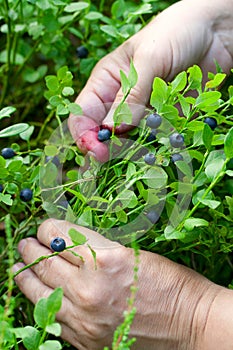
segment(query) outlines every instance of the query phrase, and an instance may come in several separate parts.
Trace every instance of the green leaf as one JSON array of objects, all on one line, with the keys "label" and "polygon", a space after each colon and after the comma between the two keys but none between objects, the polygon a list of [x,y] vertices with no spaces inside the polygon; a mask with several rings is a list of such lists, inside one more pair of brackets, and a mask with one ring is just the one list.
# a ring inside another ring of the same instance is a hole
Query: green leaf
[{"label": "green leaf", "polygon": [[189,164],[182,160],[183,161],[176,161],[175,164],[180,171],[186,176],[189,178],[187,179],[191,179],[193,175],[192,172],[192,168]]},{"label": "green leaf", "polygon": [[40,332],[35,328],[31,326],[27,326],[23,328],[17,328],[11,329],[11,333],[12,332],[15,334],[16,338],[21,338],[26,349],[29,350],[37,350],[39,345],[40,339]]},{"label": "green leaf", "polygon": [[82,245],[86,243],[87,242],[87,238],[81,233],[76,230],[75,228],[70,228],[68,232],[69,235],[74,245]]},{"label": "green leaf", "polygon": [[11,106],[7,106],[9,107],[6,107],[0,110],[0,120],[5,117],[10,117],[10,115],[16,111],[16,108]]},{"label": "green leaf", "polygon": [[52,91],[56,91],[58,90],[60,85],[59,84],[58,78],[56,76],[52,75],[49,75],[45,77],[46,85],[48,89]]},{"label": "green leaf", "polygon": [[233,157],[233,126],[228,132],[225,137],[224,146],[224,151],[227,158],[229,159]]},{"label": "green leaf", "polygon": [[69,110],[68,107],[63,105],[64,104],[59,104],[56,109],[57,116],[58,115],[65,115],[69,114]]},{"label": "green leaf", "polygon": [[[87,210],[85,211],[78,217],[77,224],[82,226],[86,226],[88,227],[92,226],[93,217],[92,216],[92,212],[91,210]],[[86,202],[86,197],[85,200]]]},{"label": "green leaf", "polygon": [[194,90],[196,90],[200,92],[202,88],[202,72],[199,66],[195,65],[191,67],[187,70],[188,74],[188,77],[189,89]]},{"label": "green leaf", "polygon": [[64,87],[62,91],[62,95],[65,96],[72,96],[74,93],[74,89],[71,87]]},{"label": "green leaf", "polygon": [[212,209],[216,209],[221,203],[221,202],[214,200],[208,199],[204,199],[200,198],[199,201],[203,204],[207,206]]},{"label": "green leaf", "polygon": [[78,2],[74,2],[66,6],[65,5],[64,11],[67,12],[71,13],[72,12],[80,12],[90,6],[89,5],[89,4],[85,2],[81,2],[82,1]]},{"label": "green leaf", "polygon": [[223,166],[226,160],[217,158],[207,165],[206,170],[205,168],[205,173],[210,181],[213,181],[223,170]]},{"label": "green leaf", "polygon": [[[178,97],[179,102],[184,116],[187,117],[189,115],[191,108],[190,103],[188,103],[187,99],[182,95],[179,94]],[[189,123],[187,126],[189,127]]]},{"label": "green leaf", "polygon": [[0,193],[0,202],[2,202],[6,204],[7,205],[11,206],[13,203],[13,199],[12,201],[11,196],[10,194],[6,194]]},{"label": "green leaf", "polygon": [[152,166],[154,167],[149,168],[142,177],[143,180],[146,185],[151,188],[157,188],[157,189],[161,188],[165,188],[167,185],[167,181],[168,177],[166,172],[161,168],[156,166]]},{"label": "green leaf", "polygon": [[166,104],[164,104],[161,109],[160,114],[162,116],[172,123],[175,124],[179,116],[177,108],[174,107],[174,106]]},{"label": "green leaf", "polygon": [[171,83],[172,88],[171,93],[173,93],[181,91],[184,89],[187,83],[187,74],[184,70],[183,72],[180,72]]},{"label": "green leaf", "polygon": [[55,322],[55,323],[50,324],[46,326],[46,329],[45,329],[47,333],[57,336],[57,337],[61,335],[61,326],[60,324]]},{"label": "green leaf", "polygon": [[209,92],[204,92],[199,95],[196,100],[194,107],[196,107],[201,110],[206,111],[211,111],[215,110],[219,107],[220,103],[221,93],[218,91],[207,91]]},{"label": "green leaf", "polygon": [[124,210],[120,207],[118,208],[121,210],[117,210],[116,213],[117,218],[120,222],[127,223],[128,219],[128,217]]},{"label": "green leaf", "polygon": [[127,166],[126,177],[126,181],[127,181],[135,175],[136,171],[136,166],[133,164],[135,163],[129,162]]},{"label": "green leaf", "polygon": [[186,219],[184,223],[184,228],[189,231],[192,231],[195,227],[202,226],[209,226],[209,222],[201,218],[196,218],[193,217]]},{"label": "green leaf", "polygon": [[57,72],[57,77],[59,80],[60,81],[64,80],[66,78],[67,74],[69,71],[67,66],[63,66],[59,68]]},{"label": "green leaf", "polygon": [[118,203],[120,201],[122,205],[121,208],[134,208],[138,204],[137,197],[134,192],[126,189],[127,190],[124,190],[119,194],[118,195],[113,201]]},{"label": "green leaf", "polygon": [[124,95],[128,92],[130,88],[130,84],[128,79],[125,73],[121,70],[120,71],[121,87],[122,91]]},{"label": "green leaf", "polygon": [[94,262],[95,266],[95,270],[97,267],[96,262],[97,264],[96,257],[96,253],[94,249],[88,244],[87,245],[92,255]]},{"label": "green leaf", "polygon": [[68,106],[69,112],[73,114],[74,115],[82,115],[82,110],[80,106],[76,103],[69,103]]},{"label": "green leaf", "polygon": [[203,133],[202,131],[202,136],[203,142],[206,148],[209,150],[211,149],[211,145],[213,137],[213,132],[209,126],[210,125],[204,124]]},{"label": "green leaf", "polygon": [[117,29],[112,25],[104,25],[100,26],[100,29],[104,32],[111,37],[117,38],[119,35],[119,33]]},{"label": "green leaf", "polygon": [[165,238],[168,240],[175,239],[184,239],[185,237],[185,233],[183,232],[181,232],[177,230],[173,227],[171,226],[167,226],[164,231]]},{"label": "green leaf", "polygon": [[56,155],[58,152],[58,150],[56,146],[52,145],[46,145],[44,149],[45,155],[48,156],[52,156],[52,157]]},{"label": "green leaf", "polygon": [[20,171],[23,165],[23,162],[20,160],[13,160],[9,163],[8,168],[8,170],[13,173],[13,172]]},{"label": "green leaf", "polygon": [[[48,312],[54,316],[60,310],[62,303],[63,293],[63,289],[60,287],[58,287],[51,293],[47,299],[47,308]],[[50,322],[52,321],[48,320],[47,324],[52,323]]]},{"label": "green leaf", "polygon": [[115,109],[113,118],[115,125],[118,125],[122,123],[123,122],[127,124],[131,124],[132,122],[132,110],[131,112],[129,105],[126,103],[122,103],[124,104],[119,104],[116,109]]},{"label": "green leaf", "polygon": [[222,73],[217,73],[212,80],[208,81],[206,84],[206,88],[212,89],[218,87],[223,81],[226,77],[226,74]]},{"label": "green leaf", "polygon": [[19,134],[20,138],[26,141],[29,141],[31,136],[33,133],[35,127],[32,125],[28,127],[29,128],[24,131]]},{"label": "green leaf", "polygon": [[133,61],[131,58],[130,64],[130,68],[129,72],[128,79],[130,86],[130,88],[133,88],[136,84],[138,79],[138,75],[134,65],[133,62]]},{"label": "green leaf", "polygon": [[45,298],[41,298],[36,304],[34,310],[34,319],[38,326],[42,328],[43,329],[45,329],[46,325],[48,324],[49,314],[47,307],[47,299]]},{"label": "green leaf", "polygon": [[158,77],[157,76],[154,80],[153,85],[153,90],[151,95],[150,104],[160,113],[161,110],[163,106],[167,99],[168,95],[168,87],[165,81]]},{"label": "green leaf", "polygon": [[44,342],[44,343],[39,346],[39,350],[58,350],[62,349],[62,346],[59,341],[55,340],[48,340]]},{"label": "green leaf", "polygon": [[25,131],[29,128],[29,125],[25,123],[19,123],[8,127],[0,131],[0,138],[7,137],[9,137],[17,135]]},{"label": "green leaf", "polygon": [[91,11],[85,15],[85,19],[92,21],[93,20],[97,20],[102,18],[103,16],[103,14],[99,12],[95,11]]}]

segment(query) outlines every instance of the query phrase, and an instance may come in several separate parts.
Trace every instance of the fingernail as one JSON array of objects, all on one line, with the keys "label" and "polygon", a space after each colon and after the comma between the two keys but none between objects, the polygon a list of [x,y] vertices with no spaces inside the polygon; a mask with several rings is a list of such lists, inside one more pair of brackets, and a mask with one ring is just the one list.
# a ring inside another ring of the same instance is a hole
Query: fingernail
[{"label": "fingernail", "polygon": [[20,254],[22,254],[25,246],[27,242],[26,239],[22,239],[19,243],[18,246],[18,250]]}]

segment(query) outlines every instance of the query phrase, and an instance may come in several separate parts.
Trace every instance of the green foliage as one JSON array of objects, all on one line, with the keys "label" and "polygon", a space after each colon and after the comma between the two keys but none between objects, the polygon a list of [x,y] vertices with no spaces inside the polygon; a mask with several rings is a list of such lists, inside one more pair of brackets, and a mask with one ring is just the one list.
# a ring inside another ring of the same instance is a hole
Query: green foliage
[{"label": "green foliage", "polygon": [[36,304],[34,310],[34,314],[35,326],[27,326],[18,328],[14,328],[10,329],[17,339],[22,339],[23,344],[27,350],[58,350],[63,348],[59,341],[55,340],[45,340],[48,333],[58,337],[61,333],[61,328],[60,324],[55,322],[56,313],[60,310],[62,301],[63,292],[61,288],[56,288],[50,295],[48,298],[41,298]]},{"label": "green foliage", "polygon": [[[145,116],[137,127],[128,133],[128,138],[117,137],[114,133],[109,141],[110,160],[104,164],[97,163],[94,159],[90,159],[90,167],[86,167],[86,158],[75,145],[64,121],[70,113],[80,115],[83,110],[73,101],[85,84],[93,67],[101,58],[143,27],[152,16],[175,1],[161,1],[145,0],[141,2],[118,0],[109,2],[58,0],[0,0],[0,64],[1,97],[0,102],[0,148],[12,147],[16,155],[10,159],[0,158],[0,217],[1,230],[0,235],[0,296],[0,348],[4,350],[11,349],[65,349],[71,347],[59,339],[61,330],[55,316],[61,305],[62,291],[58,289],[46,299],[41,299],[33,310],[31,304],[20,293],[13,281],[12,265],[20,259],[17,249],[17,244],[21,238],[35,236],[39,224],[47,217],[66,219],[74,223],[93,228],[108,238],[130,246],[135,238],[135,277],[123,322],[115,332],[112,346],[114,350],[129,349],[135,340],[130,338],[130,328],[136,311],[134,307],[137,285],[138,248],[161,254],[192,268],[219,284],[233,288],[231,259],[233,244],[233,98],[232,74],[228,79],[219,69],[217,74],[210,73],[208,81],[204,84],[201,68],[195,65],[180,73],[169,83],[155,76],[150,102],[151,106],[145,110]],[[123,96],[114,113],[115,127],[123,121],[129,124],[133,122],[135,113],[127,102],[127,98],[139,79],[132,60],[128,72],[119,71]],[[88,239],[74,228],[69,231],[73,245],[66,248],[78,258],[83,259],[73,248],[78,245],[87,244],[96,266],[96,252],[88,243]],[[163,119],[154,141],[147,141],[151,130],[146,125],[146,116],[153,112],[159,113]],[[169,137],[175,130],[184,136],[184,147],[176,150],[170,146]],[[29,188],[34,192],[31,202],[23,202],[20,198],[20,190]],[[143,155],[151,151],[156,157],[156,163],[151,166],[144,163]],[[80,59],[76,54],[76,48],[83,44],[88,50],[88,57]],[[151,209],[158,211],[160,218],[154,225],[146,216]],[[218,126],[213,131],[204,121],[206,117],[216,118]],[[43,260],[53,258],[58,252],[39,258],[21,271]],[[174,153],[180,153],[184,158],[173,163],[171,158]]]}]

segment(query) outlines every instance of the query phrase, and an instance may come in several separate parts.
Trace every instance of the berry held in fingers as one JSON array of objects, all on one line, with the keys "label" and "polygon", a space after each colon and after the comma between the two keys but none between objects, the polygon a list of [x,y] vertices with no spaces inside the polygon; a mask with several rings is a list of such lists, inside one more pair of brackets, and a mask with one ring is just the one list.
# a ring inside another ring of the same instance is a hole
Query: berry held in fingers
[{"label": "berry held in fingers", "polygon": [[98,136],[97,136],[99,141],[102,142],[109,140],[111,136],[111,131],[107,129],[102,129],[98,131]]},{"label": "berry held in fingers", "polygon": [[183,135],[176,132],[172,134],[169,138],[171,146],[175,148],[179,148],[183,146],[184,142],[184,138]]},{"label": "berry held in fingers", "polygon": [[14,157],[15,155],[15,151],[11,148],[3,148],[1,152],[2,157],[6,159],[9,159]]},{"label": "berry held in fingers", "polygon": [[57,237],[55,238],[51,241],[50,246],[51,249],[56,252],[60,252],[64,250],[66,247],[66,243],[64,239],[60,237]]}]

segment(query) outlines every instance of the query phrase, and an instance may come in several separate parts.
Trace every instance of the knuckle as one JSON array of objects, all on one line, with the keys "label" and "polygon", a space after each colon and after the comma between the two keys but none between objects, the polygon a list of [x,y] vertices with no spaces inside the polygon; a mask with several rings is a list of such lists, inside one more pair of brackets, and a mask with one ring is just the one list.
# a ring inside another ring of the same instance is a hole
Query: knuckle
[{"label": "knuckle", "polygon": [[42,260],[36,265],[35,266],[35,271],[40,280],[45,281],[51,278],[51,271],[53,270],[54,260],[53,258],[48,259],[46,258]]}]

